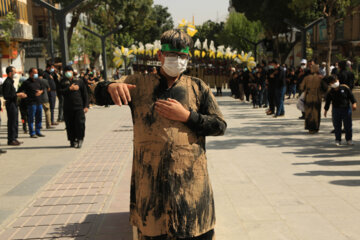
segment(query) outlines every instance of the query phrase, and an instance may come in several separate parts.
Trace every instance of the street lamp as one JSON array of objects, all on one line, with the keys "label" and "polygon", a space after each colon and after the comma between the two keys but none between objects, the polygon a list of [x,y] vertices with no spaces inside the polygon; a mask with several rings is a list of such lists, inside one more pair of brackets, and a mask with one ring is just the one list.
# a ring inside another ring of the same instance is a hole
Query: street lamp
[{"label": "street lamp", "polygon": [[62,9],[58,9],[48,3],[41,0],[34,0],[34,2],[38,4],[52,12],[57,20],[58,24],[59,24],[60,38],[60,43],[62,59],[62,67],[64,68],[67,64],[69,60],[68,44],[66,30],[66,17],[69,12],[75,8],[81,3],[85,0],[76,0],[66,7]]},{"label": "street lamp", "polygon": [[100,38],[102,45],[102,58],[104,70],[104,80],[107,81],[107,67],[106,50],[106,38],[117,32],[122,29],[122,25],[119,25],[117,28],[110,32],[104,35],[101,35],[85,27],[83,27],[83,29],[96,36]]},{"label": "street lamp", "polygon": [[288,19],[285,19],[284,22],[289,25],[298,29],[301,31],[302,45],[302,58],[305,59],[307,58],[306,47],[306,39],[307,31],[311,29],[312,27],[320,22],[325,18],[322,17],[316,20],[304,27],[298,25],[293,23],[293,22]]},{"label": "street lamp", "polygon": [[262,43],[266,40],[266,38],[261,40],[257,42],[254,42],[250,40],[245,37],[241,37],[241,38],[250,44],[254,46],[254,57],[256,62],[257,58],[257,46]]}]

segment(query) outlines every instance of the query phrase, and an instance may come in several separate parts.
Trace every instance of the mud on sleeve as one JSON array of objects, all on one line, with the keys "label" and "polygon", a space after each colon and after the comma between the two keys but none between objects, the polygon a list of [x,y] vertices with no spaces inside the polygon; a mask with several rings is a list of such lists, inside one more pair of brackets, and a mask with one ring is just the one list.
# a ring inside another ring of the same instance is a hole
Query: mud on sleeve
[{"label": "mud on sleeve", "polygon": [[132,75],[130,76],[124,76],[120,79],[116,81],[105,81],[96,83],[93,92],[95,99],[96,103],[95,104],[100,106],[107,105],[114,105],[114,103],[108,91],[108,87],[110,84],[117,83],[122,83],[131,84],[135,85],[137,81],[136,82],[137,77],[136,75]]},{"label": "mud on sleeve", "polygon": [[200,107],[199,112],[191,111],[190,116],[186,125],[192,130],[199,136],[215,136],[224,135],[227,125],[215,99],[215,98],[208,87],[202,95],[201,103]]}]

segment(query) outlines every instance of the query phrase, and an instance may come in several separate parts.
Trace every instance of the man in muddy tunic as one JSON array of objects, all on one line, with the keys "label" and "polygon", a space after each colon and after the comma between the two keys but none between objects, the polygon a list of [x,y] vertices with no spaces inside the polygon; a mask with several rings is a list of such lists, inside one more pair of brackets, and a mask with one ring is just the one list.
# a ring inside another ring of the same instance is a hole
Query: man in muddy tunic
[{"label": "man in muddy tunic", "polygon": [[186,69],[189,58],[189,50],[192,45],[192,38],[180,30],[171,30],[164,33],[161,38],[162,48],[158,53],[158,57],[162,64],[157,74],[123,76],[118,83],[100,82],[95,89],[95,95],[98,105],[115,104],[119,106],[129,104],[131,109],[134,127],[134,154],[131,183],[130,223],[138,228],[140,240],[160,239],[164,240],[191,239],[214,240],[215,213],[212,188],[209,179],[205,149],[205,136],[215,136],[224,134],[227,125],[209,88],[202,80],[182,74]]}]

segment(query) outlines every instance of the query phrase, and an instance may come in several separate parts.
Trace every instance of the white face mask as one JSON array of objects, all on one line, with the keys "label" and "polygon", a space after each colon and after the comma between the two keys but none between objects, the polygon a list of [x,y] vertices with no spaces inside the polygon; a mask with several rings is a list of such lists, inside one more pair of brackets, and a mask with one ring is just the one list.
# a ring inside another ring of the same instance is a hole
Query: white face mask
[{"label": "white face mask", "polygon": [[188,59],[182,59],[179,57],[165,57],[165,61],[162,67],[166,74],[172,77],[176,77],[178,76],[186,70],[188,62]]},{"label": "white face mask", "polygon": [[335,88],[334,89],[339,87],[340,85],[339,81],[336,82],[332,84],[331,83],[331,88]]},{"label": "white face mask", "polygon": [[304,69],[302,70],[306,69],[306,65],[301,65],[301,69]]}]

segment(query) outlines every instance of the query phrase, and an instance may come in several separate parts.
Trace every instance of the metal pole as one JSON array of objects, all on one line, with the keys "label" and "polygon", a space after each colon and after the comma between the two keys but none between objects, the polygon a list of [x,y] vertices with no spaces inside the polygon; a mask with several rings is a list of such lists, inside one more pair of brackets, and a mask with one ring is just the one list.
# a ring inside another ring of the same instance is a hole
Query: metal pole
[{"label": "metal pole", "polygon": [[54,14],[59,24],[60,38],[60,42],[62,57],[62,65],[64,68],[67,64],[69,60],[68,45],[67,41],[66,26],[66,17],[69,12],[75,8],[81,3],[85,0],[78,0],[74,1],[68,6],[62,9],[61,10],[56,8],[48,3],[43,1],[44,0],[34,0],[34,2],[40,5],[45,8],[46,8]]},{"label": "metal pole", "polygon": [[49,25],[49,34],[50,48],[51,64],[54,64],[55,63],[54,54],[54,47],[52,31],[52,17],[50,13],[52,12],[48,9]]},{"label": "metal pole", "polygon": [[106,50],[106,38],[120,30],[122,27],[122,25],[119,25],[117,28],[110,32],[104,35],[101,35],[85,27],[83,27],[83,29],[96,36],[100,38],[101,39],[102,49],[102,55],[103,61],[102,59],[104,70],[104,80],[107,81],[107,67]]},{"label": "metal pole", "polygon": [[306,49],[307,45],[307,41],[306,34],[307,36],[307,31],[308,30],[304,29],[301,31],[302,45],[302,55],[303,59],[307,59],[307,54]]},{"label": "metal pole", "polygon": [[103,35],[103,37],[101,37],[102,47],[102,58],[103,58],[102,60],[104,72],[104,80],[107,81],[107,66],[106,51],[106,39]]},{"label": "metal pole", "polygon": [[60,35],[60,42],[62,58],[62,64],[63,68],[67,65],[69,61],[68,44],[67,38],[66,23],[66,19],[65,17],[62,17],[58,18],[58,19]]}]

